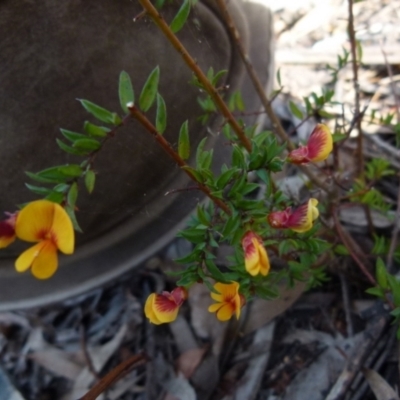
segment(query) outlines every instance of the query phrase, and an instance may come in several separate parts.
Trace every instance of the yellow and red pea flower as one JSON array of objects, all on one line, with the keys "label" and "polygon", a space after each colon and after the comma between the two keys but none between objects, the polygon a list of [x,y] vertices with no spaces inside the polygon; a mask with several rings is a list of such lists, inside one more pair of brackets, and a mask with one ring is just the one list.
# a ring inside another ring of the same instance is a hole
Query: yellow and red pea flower
[{"label": "yellow and red pea flower", "polygon": [[318,200],[314,198],[310,198],[308,202],[294,209],[290,207],[283,211],[277,211],[273,212],[268,215],[267,219],[269,223],[273,228],[280,229],[290,229],[296,232],[301,233],[305,232],[311,229],[313,225],[314,220],[319,217],[319,212],[317,207],[318,203]]},{"label": "yellow and red pea flower", "polygon": [[333,147],[333,142],[332,135],[329,129],[326,125],[322,124],[317,124],[310,136],[306,145],[305,146],[301,146],[297,149],[291,151],[288,156],[288,161],[294,164],[302,164],[310,162],[317,162],[325,160],[329,155],[332,151]]},{"label": "yellow and red pea flower", "polygon": [[210,292],[211,296],[217,303],[211,305],[208,309],[209,312],[216,312],[217,319],[221,321],[226,321],[230,319],[234,313],[239,320],[241,309],[245,305],[245,300],[244,296],[239,293],[239,283],[235,282],[228,284],[221,283],[217,282],[213,287],[219,293]]},{"label": "yellow and red pea flower", "polygon": [[58,250],[65,254],[72,254],[74,250],[74,232],[72,222],[64,208],[58,204],[45,200],[38,200],[30,203],[19,212],[16,219],[15,230],[16,236],[20,239],[29,242],[38,242],[36,244],[25,251],[20,255],[16,261],[15,265],[17,272],[23,272],[30,268],[34,276],[39,279],[46,279],[51,277],[56,271],[58,267]]},{"label": "yellow and red pea flower", "polygon": [[169,323],[174,321],[177,317],[180,307],[187,298],[188,296],[187,290],[183,287],[178,287],[170,292],[164,291],[160,294],[153,293],[147,298],[144,311],[146,316],[151,323],[158,325],[164,323]]},{"label": "yellow and red pea flower", "polygon": [[15,230],[15,226],[17,214],[6,213],[7,217],[4,221],[0,221],[0,248],[4,248],[6,247],[15,241],[16,237]]},{"label": "yellow and red pea flower", "polygon": [[245,261],[245,266],[246,270],[250,275],[255,276],[259,274],[266,276],[269,272],[270,268],[270,264],[269,259],[261,238],[255,233],[251,231],[247,231],[242,239],[242,245],[244,253]]}]

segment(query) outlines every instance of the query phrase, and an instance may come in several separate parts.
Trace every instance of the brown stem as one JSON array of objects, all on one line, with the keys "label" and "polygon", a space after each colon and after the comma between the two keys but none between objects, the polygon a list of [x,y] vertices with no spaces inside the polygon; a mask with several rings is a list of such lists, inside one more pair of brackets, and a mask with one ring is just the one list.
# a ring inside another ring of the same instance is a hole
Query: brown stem
[{"label": "brown stem", "polygon": [[183,45],[172,31],[161,15],[149,0],[139,0],[140,3],[154,22],[161,30],[172,45],[181,56],[184,61],[196,76],[199,81],[203,86],[204,90],[208,93],[221,113],[226,119],[238,137],[242,144],[247,150],[249,152],[251,152],[251,143],[241,126],[240,126],[219,94],[217,90],[202,71]]},{"label": "brown stem", "polygon": [[139,354],[131,357],[118,365],[106,375],[82,397],[77,400],[96,400],[98,396],[106,390],[112,385],[125,376],[131,371],[135,368],[143,364],[148,361],[147,356],[143,354]]},{"label": "brown stem", "polygon": [[[236,27],[234,22],[226,6],[226,0],[216,0],[230,32],[231,36],[237,47],[248,74],[256,91],[267,114],[271,121],[272,126],[274,130],[283,142],[286,142],[286,145],[289,151],[293,150],[294,146],[290,139],[283,128],[278,117],[276,115],[272,108],[271,103],[268,99],[263,86],[258,77],[252,65],[240,38],[240,34]],[[306,166],[299,166],[300,170],[316,185],[328,193],[334,194],[333,189],[325,182],[312,173]]]},{"label": "brown stem", "polygon": [[[345,247],[346,247],[354,261],[355,261],[360,268],[363,273],[373,286],[377,286],[377,282],[368,270],[366,266],[368,263],[368,261],[363,254],[357,243],[353,239],[349,233],[342,227],[338,218],[335,208],[332,213],[335,227],[338,234]],[[395,307],[388,293],[385,293],[384,296],[386,301],[393,311]],[[363,257],[364,261],[361,260]]]},{"label": "brown stem", "polygon": [[365,264],[361,260],[361,252],[358,246],[347,232],[343,228],[338,218],[336,209],[331,213],[333,214],[334,224],[337,232],[342,242],[349,252],[351,256],[366,277],[372,285],[376,286],[377,284],[375,279],[368,270]]},{"label": "brown stem", "polygon": [[348,0],[348,32],[351,48],[352,61],[353,79],[353,85],[355,93],[355,109],[356,125],[358,133],[357,142],[357,150],[358,168],[359,176],[362,177],[364,176],[364,167],[363,144],[363,138],[362,129],[361,125],[362,119],[357,117],[360,115],[360,91],[358,79],[358,67],[357,54],[355,32],[354,27],[353,4],[353,0]]},{"label": "brown stem", "polygon": [[165,152],[174,160],[177,165],[181,167],[184,171],[192,180],[198,184],[198,188],[208,197],[221,209],[228,215],[231,215],[231,211],[229,207],[226,203],[212,195],[210,189],[196,178],[196,177],[191,171],[186,168],[190,166],[179,156],[170,143],[161,135],[159,133],[156,128],[147,118],[136,106],[132,105],[127,105],[132,117],[136,119],[155,139]]}]

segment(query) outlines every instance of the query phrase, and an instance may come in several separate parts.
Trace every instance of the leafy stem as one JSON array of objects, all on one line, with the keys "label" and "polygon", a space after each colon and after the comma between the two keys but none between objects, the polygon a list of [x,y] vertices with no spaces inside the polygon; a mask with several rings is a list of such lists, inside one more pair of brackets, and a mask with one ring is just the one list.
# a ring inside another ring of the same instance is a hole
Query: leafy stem
[{"label": "leafy stem", "polygon": [[191,171],[188,165],[174,149],[170,143],[161,135],[159,133],[156,128],[140,110],[133,104],[129,104],[128,107],[131,116],[135,119],[145,128],[147,132],[151,134],[166,153],[175,161],[178,166],[182,168],[187,175],[197,184],[199,189],[209,198],[214,202],[214,204],[224,211],[227,215],[231,215],[231,211],[228,205],[223,201],[213,196],[210,189],[200,181],[197,178]]}]

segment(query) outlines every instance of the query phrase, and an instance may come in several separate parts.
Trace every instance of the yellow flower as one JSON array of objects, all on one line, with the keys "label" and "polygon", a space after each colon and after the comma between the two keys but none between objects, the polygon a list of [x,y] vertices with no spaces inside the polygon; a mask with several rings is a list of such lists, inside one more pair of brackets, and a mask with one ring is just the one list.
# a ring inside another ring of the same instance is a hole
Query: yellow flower
[{"label": "yellow flower", "polygon": [[29,242],[39,242],[25,251],[20,255],[16,261],[15,265],[17,272],[23,272],[31,267],[33,275],[39,279],[46,279],[52,276],[58,268],[58,262],[57,249],[66,254],[72,254],[74,250],[74,232],[72,223],[66,211],[58,204],[45,200],[39,200],[30,203],[19,212],[17,217],[15,230],[17,238]]},{"label": "yellow flower", "polygon": [[234,313],[239,320],[241,308],[244,305],[245,301],[244,297],[239,293],[239,283],[235,282],[230,283],[232,284],[215,283],[214,288],[219,294],[211,292],[211,298],[218,303],[210,305],[207,311],[212,312],[216,312],[217,319],[221,321],[226,321],[230,319]]},{"label": "yellow flower", "polygon": [[283,211],[279,211],[273,212],[269,214],[267,219],[272,227],[278,229],[283,229],[288,228],[296,232],[301,233],[305,232],[311,229],[313,225],[314,220],[319,217],[319,212],[317,207],[318,203],[318,200],[314,198],[310,198],[308,202],[300,206],[293,210],[290,207]]},{"label": "yellow flower", "polygon": [[152,323],[158,325],[164,323],[169,323],[173,321],[177,318],[178,312],[180,307],[187,298],[187,292],[185,288],[181,287],[177,287],[171,292],[164,291],[160,294],[153,293],[147,298],[144,311],[146,316],[150,321]]},{"label": "yellow flower", "polygon": [[242,246],[244,251],[245,259],[245,266],[246,270],[250,275],[255,276],[259,274],[266,276],[270,269],[270,264],[268,256],[265,248],[260,237],[252,231],[247,231],[242,239]]},{"label": "yellow flower", "polygon": [[6,213],[7,217],[8,218],[0,222],[0,248],[4,248],[6,247],[13,242],[14,242],[16,237],[15,232],[15,226],[16,218],[17,214],[12,214]]},{"label": "yellow flower", "polygon": [[302,164],[310,162],[317,162],[325,160],[333,150],[333,142],[332,135],[329,129],[326,125],[322,124],[317,124],[310,136],[308,141],[306,145],[294,150],[289,153],[288,158],[289,161],[294,164]]}]

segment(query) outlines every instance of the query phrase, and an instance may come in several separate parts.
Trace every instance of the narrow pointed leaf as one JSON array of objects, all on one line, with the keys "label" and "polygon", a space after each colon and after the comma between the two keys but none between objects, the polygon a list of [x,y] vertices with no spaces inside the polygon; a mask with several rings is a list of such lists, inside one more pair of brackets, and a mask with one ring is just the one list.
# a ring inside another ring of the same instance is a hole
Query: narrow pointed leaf
[{"label": "narrow pointed leaf", "polygon": [[134,103],[134,93],[131,81],[129,74],[125,71],[121,71],[119,78],[119,96],[121,107],[126,114],[130,113],[127,107],[126,104],[130,102]]},{"label": "narrow pointed leaf", "polygon": [[159,93],[157,93],[157,105],[156,124],[156,128],[158,132],[158,133],[163,134],[165,130],[167,121],[167,117],[165,101]]},{"label": "narrow pointed leaf", "polygon": [[39,195],[41,196],[45,196],[52,192],[52,190],[47,188],[37,186],[26,183],[25,182],[26,187],[34,193]]},{"label": "narrow pointed leaf", "polygon": [[85,184],[86,188],[89,193],[92,193],[94,189],[96,176],[94,172],[92,170],[88,170],[86,173],[85,178]]},{"label": "narrow pointed leaf", "polygon": [[70,218],[72,223],[75,230],[82,233],[83,232],[77,221],[74,209],[71,207],[66,205],[65,210]]},{"label": "narrow pointed leaf", "polygon": [[73,142],[80,139],[86,138],[86,135],[68,130],[60,128],[60,130],[61,132],[64,137],[72,142]]},{"label": "narrow pointed leaf", "polygon": [[63,142],[60,139],[56,138],[57,145],[64,151],[71,154],[80,156],[88,154],[87,153],[87,151],[77,149],[67,145]]},{"label": "narrow pointed leaf", "polygon": [[79,150],[92,151],[98,150],[100,148],[100,144],[97,140],[89,138],[85,139],[80,139],[74,142],[73,147],[79,149]]},{"label": "narrow pointed leaf", "polygon": [[185,121],[182,125],[180,130],[178,146],[178,153],[181,158],[185,160],[189,158],[190,154],[190,145],[188,127],[188,121]]},{"label": "narrow pointed leaf", "polygon": [[145,83],[139,98],[139,105],[141,110],[145,112],[148,111],[153,104],[156,98],[156,95],[158,91],[158,87],[160,71],[158,65],[150,74]]},{"label": "narrow pointed leaf", "polygon": [[96,118],[102,122],[114,125],[118,125],[121,121],[121,120],[116,113],[113,113],[102,107],[91,102],[87,100],[82,99],[78,99],[81,103],[84,108]]},{"label": "narrow pointed leaf", "polygon": [[184,1],[174,18],[170,25],[171,30],[175,33],[176,33],[182,29],[189,15],[190,11],[190,0],[184,0]]},{"label": "narrow pointed leaf", "polygon": [[85,121],[84,125],[84,129],[85,131],[89,136],[103,138],[108,135],[106,134],[111,131],[109,128],[98,126],[93,124],[88,121]]},{"label": "narrow pointed leaf", "polygon": [[78,186],[76,182],[74,182],[71,186],[68,192],[67,199],[68,204],[72,207],[75,207],[76,202],[78,195]]}]

